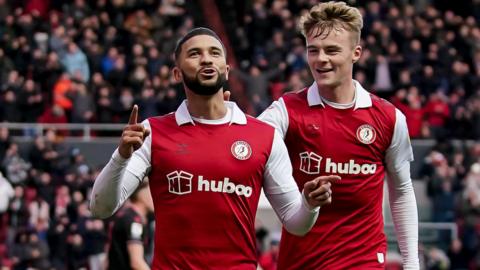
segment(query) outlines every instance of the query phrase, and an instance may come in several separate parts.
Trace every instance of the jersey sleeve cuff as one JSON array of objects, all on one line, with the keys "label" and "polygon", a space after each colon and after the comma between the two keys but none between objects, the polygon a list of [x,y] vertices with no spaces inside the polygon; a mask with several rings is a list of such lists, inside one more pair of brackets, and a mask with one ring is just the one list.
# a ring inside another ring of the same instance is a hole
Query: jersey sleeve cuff
[{"label": "jersey sleeve cuff", "polygon": [[314,207],[310,206],[307,201],[307,200],[303,191],[302,192],[302,196],[301,194],[302,200],[302,204],[305,210],[306,209],[308,212],[313,213],[319,212],[320,208],[320,206]]},{"label": "jersey sleeve cuff", "polygon": [[121,156],[119,152],[118,148],[117,148],[112,155],[112,157],[111,158],[114,163],[118,165],[123,165],[127,164],[130,159],[130,158],[127,159]]}]

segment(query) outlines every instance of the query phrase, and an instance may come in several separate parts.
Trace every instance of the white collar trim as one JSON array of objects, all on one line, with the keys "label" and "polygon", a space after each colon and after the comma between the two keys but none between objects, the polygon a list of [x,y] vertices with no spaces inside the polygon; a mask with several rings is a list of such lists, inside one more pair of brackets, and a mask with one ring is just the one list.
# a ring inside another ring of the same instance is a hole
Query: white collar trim
[{"label": "white collar trim", "polygon": [[[188,110],[187,104],[187,100],[184,100],[180,106],[178,108],[175,113],[175,117],[176,121],[179,126],[189,123],[195,126],[195,122],[191,116]],[[247,119],[245,114],[243,112],[237,105],[235,102],[225,101],[225,105],[230,109],[232,113],[231,117],[230,124],[234,123],[235,124],[244,125],[247,123]]]},{"label": "white collar trim", "polygon": [[[353,80],[355,88],[356,94],[356,99],[355,103],[354,110],[361,108],[367,108],[372,106],[372,101],[369,92],[363,88],[359,82],[355,80]],[[315,81],[308,89],[307,95],[307,99],[309,106],[321,105],[322,107],[326,107],[320,95],[318,90],[318,86]]]}]

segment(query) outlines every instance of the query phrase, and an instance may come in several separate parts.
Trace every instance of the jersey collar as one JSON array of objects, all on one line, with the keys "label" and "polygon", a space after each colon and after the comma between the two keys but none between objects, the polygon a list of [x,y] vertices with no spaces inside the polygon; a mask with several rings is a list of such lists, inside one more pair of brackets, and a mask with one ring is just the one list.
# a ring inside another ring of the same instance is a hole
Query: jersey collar
[{"label": "jersey collar", "polygon": [[[372,101],[369,92],[363,88],[359,82],[353,79],[356,93],[356,100],[354,110],[361,108],[367,108],[372,106]],[[318,90],[318,86],[315,81],[308,89],[307,95],[307,99],[309,106],[313,106],[320,105],[325,108],[325,105],[321,98]]]},{"label": "jersey collar", "polygon": [[[188,110],[187,105],[187,100],[184,100],[180,106],[178,108],[175,113],[175,117],[176,121],[179,126],[190,123],[190,124],[195,125],[195,121],[192,118]],[[243,125],[247,124],[247,120],[245,115],[241,109],[239,108],[235,102],[225,101],[225,105],[232,111],[232,115],[231,119],[229,123],[232,124],[232,123],[236,124]]]}]

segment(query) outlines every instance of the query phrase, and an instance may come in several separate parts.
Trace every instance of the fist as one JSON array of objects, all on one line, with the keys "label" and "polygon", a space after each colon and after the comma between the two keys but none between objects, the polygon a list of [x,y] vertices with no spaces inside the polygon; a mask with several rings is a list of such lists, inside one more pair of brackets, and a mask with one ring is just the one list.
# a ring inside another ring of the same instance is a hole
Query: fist
[{"label": "fist", "polygon": [[313,208],[326,205],[332,203],[332,191],[331,187],[333,182],[339,181],[342,177],[334,175],[330,175],[328,176],[321,176],[314,179],[305,183],[304,188],[304,195],[309,205]]},{"label": "fist", "polygon": [[138,106],[134,105],[130,116],[129,121],[125,128],[123,130],[118,149],[121,156],[126,159],[130,158],[134,151],[141,147],[146,137],[150,134],[150,130],[144,128],[142,124],[137,123],[138,113]]}]

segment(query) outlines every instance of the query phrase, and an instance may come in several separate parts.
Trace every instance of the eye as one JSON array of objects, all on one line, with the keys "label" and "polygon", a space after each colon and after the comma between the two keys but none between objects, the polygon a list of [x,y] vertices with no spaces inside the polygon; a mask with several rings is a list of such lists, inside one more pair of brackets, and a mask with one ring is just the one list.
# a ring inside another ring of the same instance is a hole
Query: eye
[{"label": "eye", "polygon": [[199,52],[197,51],[193,51],[189,53],[188,56],[189,57],[195,57],[199,55]]},{"label": "eye", "polygon": [[337,53],[341,50],[334,48],[330,49],[327,49],[325,52],[330,55],[338,54]]},{"label": "eye", "polygon": [[312,48],[313,49],[308,49],[308,53],[311,54],[318,54],[318,49]]},{"label": "eye", "polygon": [[221,55],[220,51],[214,50],[216,51],[212,51],[212,55],[215,56],[221,56]]}]

